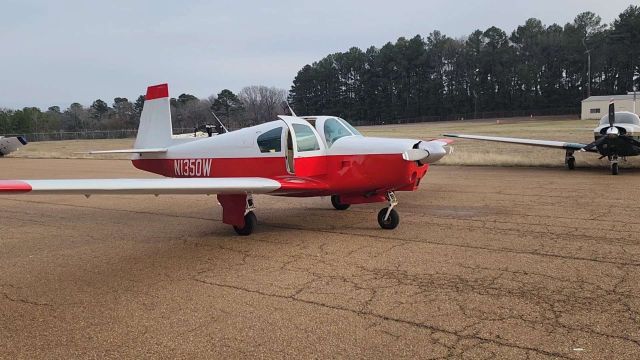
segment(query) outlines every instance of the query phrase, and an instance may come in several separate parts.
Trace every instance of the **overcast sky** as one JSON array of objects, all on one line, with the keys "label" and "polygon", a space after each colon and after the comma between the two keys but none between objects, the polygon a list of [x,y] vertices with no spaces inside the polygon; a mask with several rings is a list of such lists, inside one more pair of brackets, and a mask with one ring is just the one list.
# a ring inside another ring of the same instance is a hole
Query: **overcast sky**
[{"label": "overcast sky", "polygon": [[117,95],[133,100],[151,84],[168,82],[172,97],[185,92],[204,98],[226,88],[236,92],[246,85],[267,85],[288,89],[299,68],[329,54],[357,46],[364,49],[372,45],[379,47],[402,36],[426,35],[436,29],[451,37],[466,36],[476,29],[486,29],[494,24],[509,33],[532,16],[546,24],[571,22],[578,13],[589,10],[601,16],[604,23],[610,23],[630,4],[630,0],[536,0],[433,1],[429,0],[306,1],[164,1],[113,0],[109,1],[63,0],[58,1],[2,0],[0,15],[0,107],[19,108],[26,106],[48,107],[56,104],[64,108],[74,101],[87,105],[99,97],[110,104]]}]

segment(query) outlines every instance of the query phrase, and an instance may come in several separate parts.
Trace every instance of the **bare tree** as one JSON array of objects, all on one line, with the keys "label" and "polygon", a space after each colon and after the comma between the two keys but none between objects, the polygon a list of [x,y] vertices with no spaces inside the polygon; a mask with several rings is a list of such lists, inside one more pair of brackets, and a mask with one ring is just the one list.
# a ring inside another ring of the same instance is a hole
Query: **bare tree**
[{"label": "bare tree", "polygon": [[239,99],[243,102],[247,117],[248,125],[261,123],[273,120],[280,114],[284,114],[285,112],[281,105],[286,100],[287,90],[259,85],[244,87],[239,93]]}]

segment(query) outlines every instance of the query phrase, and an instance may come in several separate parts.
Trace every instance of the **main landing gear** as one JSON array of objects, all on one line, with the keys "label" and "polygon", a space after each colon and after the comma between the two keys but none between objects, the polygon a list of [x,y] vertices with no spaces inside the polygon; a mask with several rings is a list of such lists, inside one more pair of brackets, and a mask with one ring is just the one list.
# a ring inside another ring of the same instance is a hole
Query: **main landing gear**
[{"label": "main landing gear", "polygon": [[332,195],[331,198],[331,202],[333,206],[336,210],[345,210],[349,208],[350,206],[350,204],[344,204],[340,202],[340,199],[338,195]]},{"label": "main landing gear", "polygon": [[574,152],[574,150],[568,150],[566,151],[565,160],[565,167],[570,170],[574,170],[575,168],[575,157],[573,156]]},{"label": "main landing gear", "polygon": [[248,194],[246,198],[246,202],[244,218],[244,226],[240,227],[235,225],[233,227],[237,234],[242,236],[246,236],[251,234],[254,230],[257,225],[257,218],[253,210],[255,210],[255,206],[253,200],[252,195]]}]

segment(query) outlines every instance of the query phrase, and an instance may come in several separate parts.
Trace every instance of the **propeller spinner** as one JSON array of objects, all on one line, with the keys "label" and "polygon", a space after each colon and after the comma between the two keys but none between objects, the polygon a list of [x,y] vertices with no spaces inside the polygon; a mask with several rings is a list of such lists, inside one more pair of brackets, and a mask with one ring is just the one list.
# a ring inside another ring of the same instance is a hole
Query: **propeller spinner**
[{"label": "propeller spinner", "polygon": [[600,145],[604,142],[609,138],[609,139],[618,137],[620,133],[618,128],[614,126],[615,122],[615,107],[614,103],[612,99],[609,105],[608,114],[609,123],[609,127],[606,131],[606,136],[603,136],[591,143],[584,147],[581,151],[588,151]]}]

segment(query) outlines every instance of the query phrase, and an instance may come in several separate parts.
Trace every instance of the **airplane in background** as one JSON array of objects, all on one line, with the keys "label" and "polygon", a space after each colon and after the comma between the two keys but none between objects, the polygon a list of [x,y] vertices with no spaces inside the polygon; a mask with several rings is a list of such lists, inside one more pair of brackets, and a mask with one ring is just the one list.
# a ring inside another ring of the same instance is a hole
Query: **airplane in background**
[{"label": "airplane in background", "polygon": [[17,150],[21,147],[27,144],[27,142],[25,138],[21,136],[13,137],[4,137],[0,136],[0,157],[7,155]]},{"label": "airplane in background", "polygon": [[223,209],[223,222],[233,226],[238,235],[250,235],[257,224],[253,194],[299,197],[331,196],[332,205],[338,210],[345,210],[352,204],[387,202],[388,206],[380,210],[376,219],[382,229],[394,229],[399,223],[399,216],[394,207],[398,204],[395,191],[416,191],[430,164],[449,154],[450,139],[425,141],[421,140],[380,138],[363,136],[345,120],[332,116],[279,116],[278,120],[209,137],[173,138],[167,83],[148,87],[136,141],[133,149],[90,152],[96,154],[131,153],[135,168],[162,175],[167,178],[140,179],[4,180],[0,180],[0,194],[137,194],[215,194]]},{"label": "airplane in background", "polygon": [[627,157],[640,155],[640,118],[635,113],[623,111],[616,113],[613,99],[609,105],[608,115],[601,118],[598,126],[593,130],[595,140],[588,144],[574,143],[555,141],[503,137],[457,134],[443,134],[447,137],[471,139],[527,145],[552,148],[565,149],[565,166],[572,171],[575,167],[574,151],[579,151],[597,153],[601,155],[600,159],[607,157],[610,163],[611,174],[616,176],[619,172],[618,161]]}]

